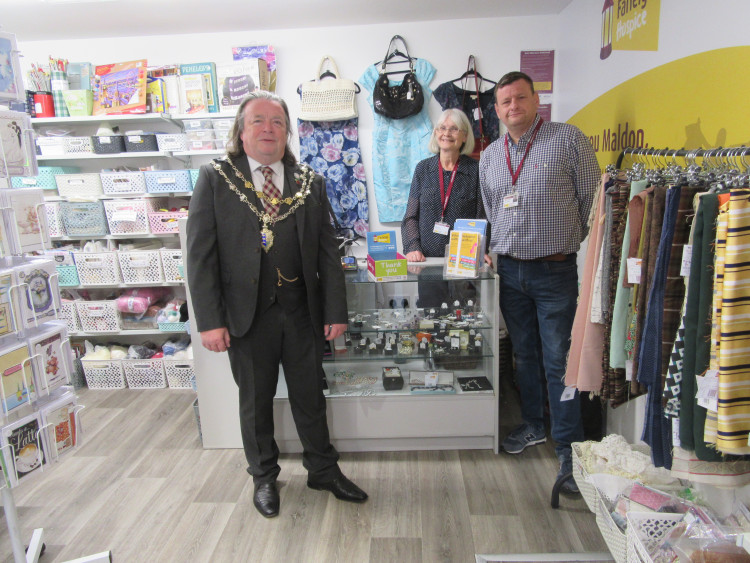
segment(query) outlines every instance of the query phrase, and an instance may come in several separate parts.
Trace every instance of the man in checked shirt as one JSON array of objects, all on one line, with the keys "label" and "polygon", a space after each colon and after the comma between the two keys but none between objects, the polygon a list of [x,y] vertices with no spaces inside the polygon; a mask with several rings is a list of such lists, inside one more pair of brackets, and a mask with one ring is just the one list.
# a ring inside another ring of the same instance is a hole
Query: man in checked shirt
[{"label": "man in checked shirt", "polygon": [[[591,143],[578,128],[564,123],[546,122],[537,114],[539,99],[530,76],[520,72],[509,72],[495,86],[496,112],[509,132],[488,146],[481,158],[479,173],[481,193],[491,229],[491,251],[498,253],[497,270],[500,277],[500,299],[501,311],[508,329],[515,355],[523,423],[512,431],[503,442],[503,449],[510,454],[520,454],[526,447],[546,442],[544,421],[545,377],[550,410],[551,432],[560,466],[558,477],[571,471],[571,443],[582,440],[583,433],[578,392],[573,387],[566,390],[564,376],[578,294],[576,253],[588,232],[587,221],[601,174]],[[560,492],[575,494],[578,490],[573,479],[567,479]]]}]

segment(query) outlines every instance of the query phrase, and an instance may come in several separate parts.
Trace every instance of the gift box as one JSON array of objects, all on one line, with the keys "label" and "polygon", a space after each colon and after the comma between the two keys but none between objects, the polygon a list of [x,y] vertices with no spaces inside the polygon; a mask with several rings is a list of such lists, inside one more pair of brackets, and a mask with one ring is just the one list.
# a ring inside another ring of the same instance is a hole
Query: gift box
[{"label": "gift box", "polygon": [[367,258],[368,268],[368,276],[371,280],[379,282],[382,281],[397,281],[407,279],[407,261],[405,257],[397,252],[397,259],[390,259],[376,260],[373,256],[368,254]]},{"label": "gift box", "polygon": [[63,98],[69,114],[72,116],[87,116],[92,115],[93,107],[93,92],[90,90],[69,90],[62,92]]}]

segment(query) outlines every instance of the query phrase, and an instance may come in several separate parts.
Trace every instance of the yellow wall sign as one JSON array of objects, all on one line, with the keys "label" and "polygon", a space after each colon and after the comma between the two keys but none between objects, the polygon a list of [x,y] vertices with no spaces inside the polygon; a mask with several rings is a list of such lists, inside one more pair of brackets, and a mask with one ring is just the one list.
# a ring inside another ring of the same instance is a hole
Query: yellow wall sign
[{"label": "yellow wall sign", "polygon": [[613,163],[624,148],[713,148],[721,146],[736,146],[750,143],[750,106],[747,102],[747,93],[750,89],[750,74],[743,70],[750,59],[750,45],[719,49],[690,56],[659,66],[626,81],[594,100],[571,117],[568,122],[577,126],[590,138],[601,167]]},{"label": "yellow wall sign", "polygon": [[660,0],[605,0],[602,12],[601,44],[600,59],[607,59],[613,50],[625,50],[654,51],[658,50],[660,11]]}]

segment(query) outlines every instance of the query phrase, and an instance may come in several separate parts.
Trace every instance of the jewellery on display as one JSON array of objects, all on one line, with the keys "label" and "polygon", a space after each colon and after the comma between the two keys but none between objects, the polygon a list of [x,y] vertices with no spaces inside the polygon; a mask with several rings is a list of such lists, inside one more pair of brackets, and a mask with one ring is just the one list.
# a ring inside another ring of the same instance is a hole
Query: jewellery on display
[{"label": "jewellery on display", "polygon": [[342,370],[334,372],[333,377],[336,379],[342,379],[341,383],[347,385],[373,385],[378,382],[378,377],[368,376],[357,376],[354,372],[346,370]]},{"label": "jewellery on display", "polygon": [[[273,244],[274,235],[270,227],[292,215],[304,203],[307,196],[311,193],[310,186],[315,176],[314,170],[305,165],[299,164],[300,171],[295,173],[295,180],[302,188],[291,198],[282,199],[283,202],[289,204],[294,203],[284,214],[273,218],[267,213],[260,212],[248,198],[236,186],[228,177],[217,160],[213,160],[212,166],[226,181],[230,189],[235,192],[238,196],[262,222],[261,235],[261,244],[265,252],[269,251]],[[253,189],[253,184],[245,179],[228,156],[226,160],[232,168],[236,176],[244,182],[244,186],[248,189]],[[255,194],[263,194],[257,190]]]}]

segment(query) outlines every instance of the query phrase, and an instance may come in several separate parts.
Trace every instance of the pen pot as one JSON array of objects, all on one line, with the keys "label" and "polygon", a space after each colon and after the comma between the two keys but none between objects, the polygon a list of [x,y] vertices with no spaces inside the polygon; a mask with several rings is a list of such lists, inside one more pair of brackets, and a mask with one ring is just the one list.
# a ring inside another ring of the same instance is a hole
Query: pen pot
[{"label": "pen pot", "polygon": [[52,92],[38,91],[33,94],[33,101],[35,113],[35,117],[55,117],[55,108],[53,100]]},{"label": "pen pot", "polygon": [[69,90],[69,85],[67,79],[67,75],[65,71],[57,70],[50,70],[50,79],[51,87],[54,103],[55,116],[60,117],[65,117],[70,116],[65,102],[63,92]]}]

